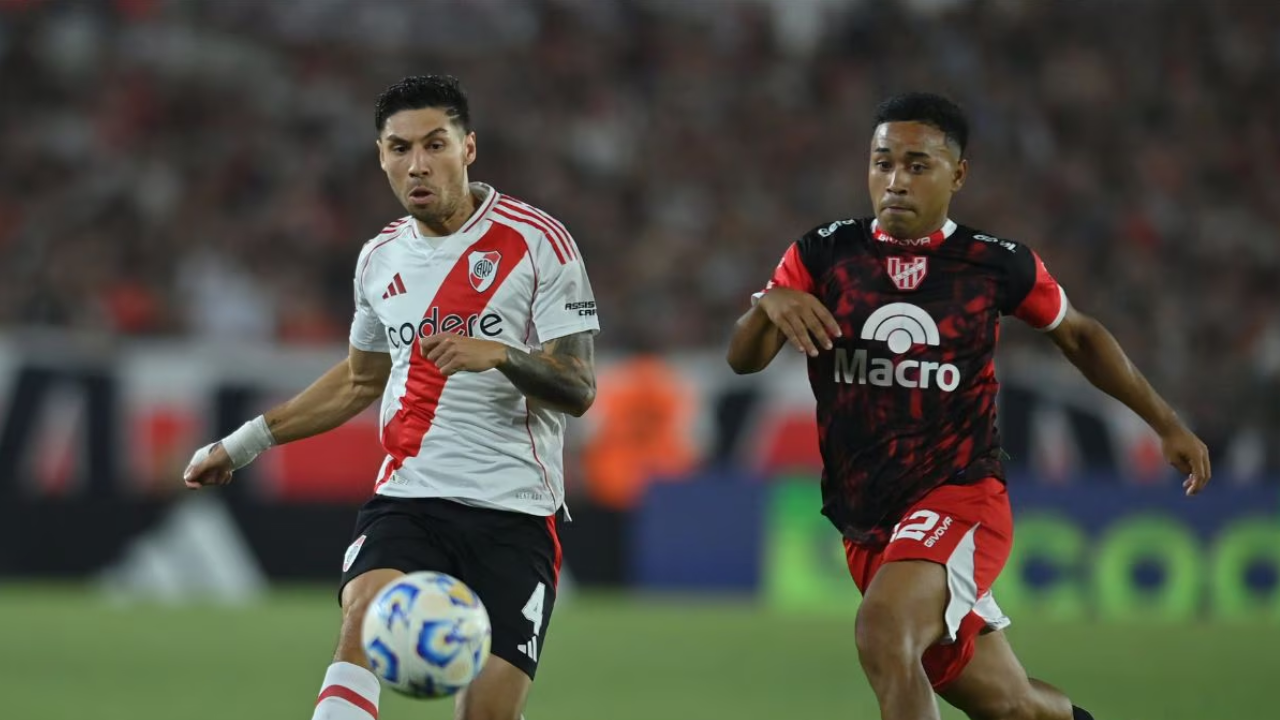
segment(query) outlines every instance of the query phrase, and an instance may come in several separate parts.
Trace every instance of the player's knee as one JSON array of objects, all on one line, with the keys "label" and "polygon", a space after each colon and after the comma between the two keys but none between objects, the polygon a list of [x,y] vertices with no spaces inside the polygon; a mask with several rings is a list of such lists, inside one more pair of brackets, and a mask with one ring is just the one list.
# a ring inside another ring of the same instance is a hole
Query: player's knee
[{"label": "player's knee", "polygon": [[907,662],[918,662],[923,649],[914,648],[908,627],[904,623],[904,618],[889,605],[877,602],[864,602],[857,615],[855,625],[855,642],[862,664],[871,672]]},{"label": "player's knee", "polygon": [[367,572],[355,578],[343,588],[341,598],[344,628],[353,628],[358,631],[362,625],[365,614],[380,590],[390,582],[404,573],[394,570],[384,570],[380,569]]},{"label": "player's knee", "polygon": [[1037,720],[1041,715],[1039,706],[1029,688],[1023,690],[1004,689],[1001,693],[974,699],[961,708],[971,720]]},{"label": "player's knee", "polygon": [[363,622],[369,608],[383,583],[376,581],[370,582],[361,577],[346,586],[342,595],[342,625],[340,633],[339,645],[335,654],[335,659],[363,665],[365,661],[361,643]]},{"label": "player's knee", "polygon": [[372,597],[356,596],[342,606],[344,627],[359,629],[362,625],[364,617],[372,601]]}]

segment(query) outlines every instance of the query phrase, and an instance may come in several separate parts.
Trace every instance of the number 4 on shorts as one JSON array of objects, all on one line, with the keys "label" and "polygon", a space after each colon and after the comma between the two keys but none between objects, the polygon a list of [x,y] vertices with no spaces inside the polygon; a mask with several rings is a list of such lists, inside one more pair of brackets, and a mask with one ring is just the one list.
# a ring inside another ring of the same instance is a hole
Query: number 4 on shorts
[{"label": "number 4 on shorts", "polygon": [[531,622],[533,626],[532,638],[529,643],[519,645],[518,649],[530,657],[534,662],[538,662],[538,642],[541,632],[543,620],[543,611],[545,596],[545,583],[539,582],[524,606],[522,612],[523,616]]}]

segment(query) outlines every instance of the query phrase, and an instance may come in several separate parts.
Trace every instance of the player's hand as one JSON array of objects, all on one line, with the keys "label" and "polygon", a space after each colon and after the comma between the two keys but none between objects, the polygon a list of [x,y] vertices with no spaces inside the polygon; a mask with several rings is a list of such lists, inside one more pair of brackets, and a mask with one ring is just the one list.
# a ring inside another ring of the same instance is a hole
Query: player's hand
[{"label": "player's hand", "polygon": [[764,294],[759,303],[760,308],[765,312],[770,320],[796,349],[812,357],[817,356],[820,349],[832,349],[832,338],[842,335],[838,324],[828,309],[812,294],[784,287],[773,287]]},{"label": "player's hand", "polygon": [[499,342],[448,333],[438,333],[419,339],[419,350],[425,358],[435,364],[446,377],[462,371],[473,372],[481,372],[493,369],[507,359],[507,346]]},{"label": "player's hand", "polygon": [[198,489],[205,486],[227,485],[231,480],[233,469],[233,462],[219,441],[203,447],[196,451],[183,475],[184,484],[190,489]]},{"label": "player's hand", "polygon": [[1181,472],[1188,475],[1182,484],[1188,497],[1200,492],[1209,482],[1211,475],[1210,461],[1207,446],[1185,426],[1179,425],[1173,429],[1161,435],[1163,454],[1170,464]]}]

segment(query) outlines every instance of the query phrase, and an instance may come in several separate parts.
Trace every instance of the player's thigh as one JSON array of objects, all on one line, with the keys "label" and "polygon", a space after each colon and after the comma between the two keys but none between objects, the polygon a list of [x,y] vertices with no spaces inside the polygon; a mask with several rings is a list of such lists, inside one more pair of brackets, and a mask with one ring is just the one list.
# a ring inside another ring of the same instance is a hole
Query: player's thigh
[{"label": "player's thigh", "polygon": [[457,567],[447,545],[433,528],[430,518],[424,515],[421,503],[415,500],[376,497],[368,502],[358,513],[352,542],[344,556],[339,594],[344,616],[337,655],[346,661],[358,656],[363,618],[368,606],[380,590],[401,575],[415,571],[430,570],[457,575]]},{"label": "player's thigh", "polygon": [[993,631],[978,635],[974,640],[973,654],[957,678],[938,692],[950,704],[976,720],[1026,717],[1030,715],[1023,711],[1034,703],[1034,692],[1030,681],[1003,632]]},{"label": "player's thigh", "polygon": [[976,612],[998,628],[1008,623],[990,595],[990,589],[1005,565],[1012,543],[1012,521],[1005,486],[994,478],[970,485],[944,485],[931,492],[909,509],[881,556],[884,567],[901,560],[934,562],[945,570],[947,602],[941,612],[946,628],[944,639],[949,642],[961,642],[962,626],[969,615]]},{"label": "player's thigh", "polygon": [[400,570],[384,568],[375,568],[362,573],[344,585],[341,591],[341,603],[343,616],[335,660],[352,663],[363,666],[367,665],[362,645],[362,635],[363,621],[371,603],[379,590],[405,574]]},{"label": "player's thigh", "polygon": [[455,720],[518,720],[521,716],[533,680],[526,672],[500,657],[491,655],[479,676],[457,696],[455,707]]},{"label": "player's thigh", "polygon": [[339,597],[347,597],[346,588],[352,581],[374,569],[398,570],[404,573],[430,570],[457,576],[459,569],[450,541],[434,514],[434,506],[419,499],[376,497],[366,503],[358,513],[352,540],[343,558]]},{"label": "player's thigh", "polygon": [[938,563],[926,560],[902,560],[885,563],[879,567],[866,589],[856,617],[855,635],[859,652],[864,656],[891,653],[911,653],[917,656],[943,636],[946,628],[943,619],[948,597],[946,569]]},{"label": "player's thigh", "polygon": [[467,542],[461,556],[463,578],[480,597],[489,615],[493,631],[491,654],[517,668],[531,679],[535,676],[547,636],[556,597],[558,574],[558,545],[553,528],[546,518],[516,513],[499,513],[495,511],[475,511],[466,534]]}]

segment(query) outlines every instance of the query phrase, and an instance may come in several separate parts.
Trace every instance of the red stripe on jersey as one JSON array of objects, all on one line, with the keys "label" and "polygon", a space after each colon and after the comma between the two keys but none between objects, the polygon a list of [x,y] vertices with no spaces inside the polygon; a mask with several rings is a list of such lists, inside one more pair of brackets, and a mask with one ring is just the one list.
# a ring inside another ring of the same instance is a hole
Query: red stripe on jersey
[{"label": "red stripe on jersey", "polygon": [[788,249],[779,263],[770,281],[766,286],[766,290],[776,286],[780,286],[810,293],[815,290],[816,285],[808,270],[800,259],[798,247],[794,242]]},{"label": "red stripe on jersey", "polygon": [[386,234],[393,233],[400,229],[405,222],[405,218],[394,222],[385,227],[379,234]]},{"label": "red stripe on jersey", "polygon": [[562,563],[563,553],[561,544],[558,535],[556,515],[554,513],[547,517],[547,528],[553,543],[554,551],[553,568],[554,572],[553,577],[553,583],[558,589],[558,584]]},{"label": "red stripe on jersey", "polygon": [[573,257],[565,238],[556,230],[552,224],[543,219],[532,211],[529,206],[518,204],[509,198],[504,198],[500,207],[506,217],[526,224],[536,228],[545,236],[552,245],[561,264],[566,264]]},{"label": "red stripe on jersey", "polygon": [[541,231],[553,245],[563,264],[574,257],[568,241],[568,232],[556,221],[530,205],[518,201],[509,197],[503,197],[502,208],[513,218],[535,227]]},{"label": "red stripe on jersey", "polygon": [[[517,231],[496,223],[489,231],[464,251],[428,305],[427,313],[437,306],[441,315],[454,314],[467,318],[483,311],[504,281],[521,262],[528,251],[528,245]],[[416,456],[420,450],[423,439],[432,426],[447,379],[435,364],[427,360],[415,347],[411,352],[405,393],[400,402],[400,408],[387,423],[383,433],[383,445],[391,458],[375,487],[375,493],[407,459]],[[469,280],[471,268],[470,254],[474,251],[501,253],[498,272],[491,285],[482,292],[476,292]]]},{"label": "red stripe on jersey", "polygon": [[1056,280],[1049,272],[1038,254],[1028,249],[1032,253],[1036,266],[1036,279],[1034,285],[1013,314],[1031,326],[1038,329],[1049,329],[1060,321],[1065,309],[1065,296]]},{"label": "red stripe on jersey", "polygon": [[317,700],[317,705],[331,697],[340,699],[350,703],[371,716],[374,720],[378,719],[378,709],[376,705],[350,688],[339,685],[330,685],[321,692]]},{"label": "red stripe on jersey", "polygon": [[564,254],[548,230],[537,224],[532,220],[514,215],[511,211],[504,206],[501,205],[493,209],[494,214],[515,222],[531,227],[542,233],[552,247],[561,265],[568,263]]},{"label": "red stripe on jersey", "polygon": [[403,293],[407,291],[400,274],[396,273],[394,277],[394,281],[396,289],[398,293]]},{"label": "red stripe on jersey", "polygon": [[544,211],[530,204],[514,198],[507,198],[511,204],[541,219],[556,232],[570,259],[576,258],[579,254],[571,235],[565,226],[559,221]]}]

